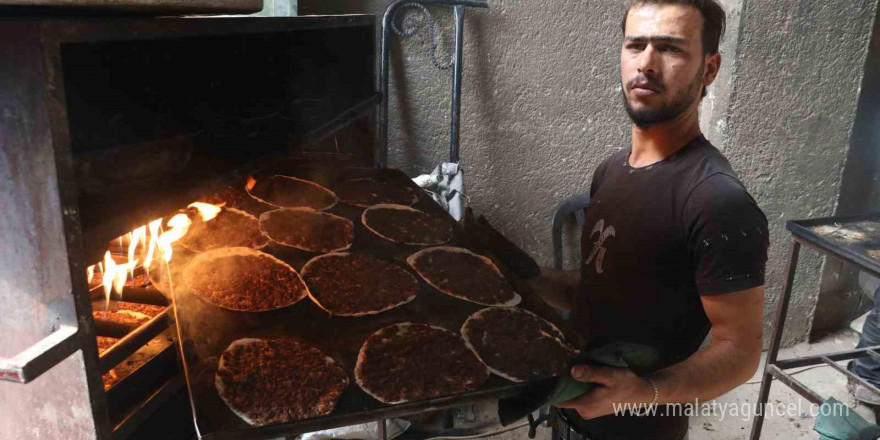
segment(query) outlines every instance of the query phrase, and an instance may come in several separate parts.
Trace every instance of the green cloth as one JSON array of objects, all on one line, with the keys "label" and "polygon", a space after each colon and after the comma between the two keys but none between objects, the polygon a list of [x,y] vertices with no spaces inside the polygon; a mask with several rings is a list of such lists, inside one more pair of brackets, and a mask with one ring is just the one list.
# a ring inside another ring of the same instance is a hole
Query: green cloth
[{"label": "green cloth", "polygon": [[[628,368],[638,373],[652,370],[659,362],[660,358],[659,353],[651,347],[630,343],[613,343],[588,352],[574,360],[572,365],[578,365],[582,364]],[[546,400],[546,404],[557,404],[577,397],[587,393],[593,389],[595,384],[587,382],[580,382],[570,377],[570,368],[567,368],[559,379],[556,386]]]},{"label": "green cloth", "polygon": [[545,378],[533,380],[528,383],[525,390],[516,396],[499,400],[498,411],[500,422],[505,426],[546,405],[552,405],[573,399],[590,391],[594,388],[596,384],[585,382],[580,382],[570,377],[570,367],[576,365],[592,365],[630,368],[638,374],[643,374],[654,369],[660,363],[660,354],[654,349],[644,345],[629,343],[612,343],[586,352],[572,359],[560,377]]},{"label": "green cloth", "polygon": [[828,398],[819,409],[819,415],[814,425],[813,429],[821,435],[821,440],[876,440],[880,435],[880,427],[871,424],[850,408],[833,398]]}]

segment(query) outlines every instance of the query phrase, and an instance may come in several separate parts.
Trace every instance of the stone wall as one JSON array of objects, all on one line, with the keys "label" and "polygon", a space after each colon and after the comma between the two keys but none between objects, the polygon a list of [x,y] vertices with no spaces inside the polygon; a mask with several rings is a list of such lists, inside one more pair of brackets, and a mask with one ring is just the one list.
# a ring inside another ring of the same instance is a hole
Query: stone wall
[{"label": "stone wall", "polygon": [[[767,215],[771,225],[771,244],[765,313],[765,330],[769,328],[780,289],[790,239],[785,227],[785,221],[833,215],[837,203],[843,168],[849,146],[876,4],[875,0],[783,0],[772,2],[747,0],[744,5],[736,65],[727,121],[729,128],[727,147],[725,153]],[[783,343],[790,343],[805,339],[809,331],[817,301],[823,260],[813,251],[804,248],[801,255]]]}]

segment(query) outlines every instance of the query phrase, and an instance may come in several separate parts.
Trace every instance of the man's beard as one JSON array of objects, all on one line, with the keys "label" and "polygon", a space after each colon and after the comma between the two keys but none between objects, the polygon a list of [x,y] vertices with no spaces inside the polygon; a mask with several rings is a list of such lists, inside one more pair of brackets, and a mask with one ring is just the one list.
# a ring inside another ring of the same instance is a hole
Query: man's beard
[{"label": "man's beard", "polygon": [[639,127],[643,129],[647,129],[656,124],[664,123],[675,119],[685,112],[690,105],[699,98],[702,91],[702,84],[703,68],[688,87],[688,88],[676,95],[670,104],[657,108],[648,108],[637,110],[632,107],[625,93],[626,85],[622,86],[622,95],[625,108],[627,113],[633,122]]}]

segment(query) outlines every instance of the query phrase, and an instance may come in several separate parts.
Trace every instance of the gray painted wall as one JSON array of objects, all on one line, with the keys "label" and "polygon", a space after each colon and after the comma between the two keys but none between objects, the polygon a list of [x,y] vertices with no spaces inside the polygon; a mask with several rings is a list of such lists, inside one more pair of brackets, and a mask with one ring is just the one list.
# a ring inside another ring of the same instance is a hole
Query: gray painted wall
[{"label": "gray painted wall", "polygon": [[[564,0],[550,3],[519,0],[490,0],[490,11],[469,10],[466,20],[462,154],[471,206],[544,265],[551,264],[549,219],[557,202],[568,196],[587,191],[593,168],[613,150],[629,146],[629,122],[620,103],[619,67],[620,23],[626,0],[607,2]],[[784,268],[788,240],[784,220],[833,214],[850,135],[874,11],[875,0],[783,0],[775,2],[752,0],[725,0],[731,22],[723,48],[722,72],[703,104],[701,121],[706,134],[728,157],[767,214],[773,229],[768,271],[766,321],[770,323]],[[447,156],[450,75],[435,69],[428,60],[429,40],[414,36],[392,51],[390,164],[414,175],[428,171]],[[821,260],[806,251],[800,267],[786,339],[787,344],[806,337],[817,300]],[[380,16],[388,0],[300,0],[300,14],[369,12]],[[450,11],[443,8],[432,8],[438,27],[441,59],[448,59]],[[566,266],[572,268],[577,260],[577,233],[571,224],[566,234]]]},{"label": "gray painted wall", "polygon": [[[866,62],[851,143],[843,173],[836,215],[848,215],[863,214],[880,210],[880,130],[880,84],[877,80],[880,76],[880,23],[875,19],[868,56]],[[851,266],[838,261],[828,259],[825,264],[811,337],[819,337],[846,325],[873,305],[873,292],[863,291],[858,282],[858,271]]]},{"label": "gray painted wall", "polygon": [[[744,7],[734,84],[728,111],[729,138],[725,153],[767,215],[771,225],[771,245],[768,275],[765,329],[769,329],[770,320],[780,290],[789,239],[783,223],[788,220],[831,215],[835,210],[843,167],[849,143],[876,4],[874,0],[781,0],[773,2],[747,0]],[[804,249],[799,265],[784,338],[786,343],[804,339],[809,330],[817,300],[822,262],[815,252]]]}]

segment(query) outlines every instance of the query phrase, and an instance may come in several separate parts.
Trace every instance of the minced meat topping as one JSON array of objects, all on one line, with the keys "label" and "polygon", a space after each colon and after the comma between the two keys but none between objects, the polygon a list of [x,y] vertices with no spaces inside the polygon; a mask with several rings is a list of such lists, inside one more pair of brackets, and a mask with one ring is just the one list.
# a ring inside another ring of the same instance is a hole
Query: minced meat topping
[{"label": "minced meat topping", "polygon": [[265,256],[251,255],[231,255],[216,259],[200,261],[195,260],[186,272],[186,281],[190,289],[210,302],[224,308],[242,311],[258,311],[275,309],[292,305],[305,295],[306,286],[295,271]]},{"label": "minced meat topping", "polygon": [[330,254],[315,258],[306,265],[302,274],[312,294],[323,307],[332,314],[339,315],[362,314],[381,311],[411,299],[417,294],[419,286],[417,280],[405,270],[396,265],[371,256],[355,254]]},{"label": "minced meat topping", "polygon": [[362,347],[356,371],[360,383],[369,392],[384,402],[395,402],[412,401],[461,393],[479,388],[488,379],[488,370],[465,344],[461,336],[456,333],[422,324],[407,324],[389,326],[371,335]]},{"label": "minced meat topping", "polygon": [[285,339],[272,340],[248,340],[233,344],[223,352],[216,377],[219,391],[224,400],[233,410],[245,415],[255,426],[306,419],[331,414],[338,398],[348,385],[348,377],[339,365],[315,347]]}]

